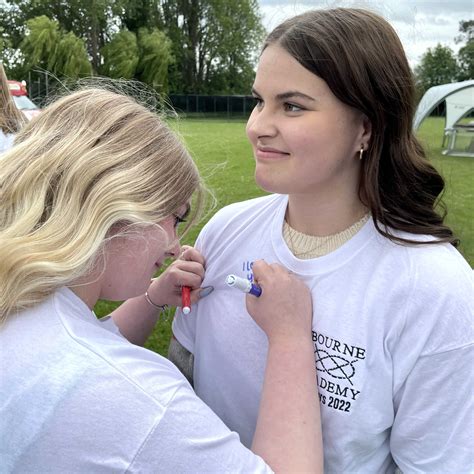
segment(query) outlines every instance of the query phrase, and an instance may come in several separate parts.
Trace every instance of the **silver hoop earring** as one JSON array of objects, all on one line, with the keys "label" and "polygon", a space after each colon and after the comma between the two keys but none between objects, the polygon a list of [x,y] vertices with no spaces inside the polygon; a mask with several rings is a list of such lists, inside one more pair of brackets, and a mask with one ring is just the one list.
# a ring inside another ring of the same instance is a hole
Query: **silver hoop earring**
[{"label": "silver hoop earring", "polygon": [[362,145],[359,152],[359,160],[362,160],[363,158],[364,148]]}]

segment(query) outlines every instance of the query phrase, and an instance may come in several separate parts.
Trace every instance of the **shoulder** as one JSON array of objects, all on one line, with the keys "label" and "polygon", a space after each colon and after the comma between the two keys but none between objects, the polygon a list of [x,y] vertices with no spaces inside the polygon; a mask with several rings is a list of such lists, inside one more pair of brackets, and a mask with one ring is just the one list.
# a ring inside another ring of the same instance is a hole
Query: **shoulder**
[{"label": "shoulder", "polygon": [[[155,405],[159,410],[166,407],[178,389],[192,389],[173,364],[163,357],[149,350],[132,344],[120,335],[104,327],[89,310],[83,307],[81,302],[73,298],[70,293],[63,290],[56,294],[54,310],[63,329],[61,339],[62,350],[68,353],[68,359],[73,360],[78,373],[84,371],[83,378],[102,392],[101,396],[114,396],[114,393],[123,393],[123,399],[132,398],[139,402],[150,406]],[[108,380],[107,384],[100,383],[104,379]]]},{"label": "shoulder", "polygon": [[222,208],[210,219],[209,224],[214,224],[214,222],[232,219],[237,219],[241,216],[249,213],[251,214],[263,212],[267,211],[279,206],[283,200],[286,200],[286,196],[275,194],[269,195],[252,199],[231,204]]},{"label": "shoulder", "polygon": [[451,244],[427,244],[416,247],[410,247],[407,251],[413,286],[417,299],[432,305],[437,304],[446,308],[450,308],[460,314],[472,313],[473,279],[473,271],[461,254]]},{"label": "shoulder", "polygon": [[[473,312],[473,271],[465,259],[452,245],[443,243],[435,244],[401,245],[385,240],[384,246],[391,257],[393,274],[392,287],[399,290],[397,294],[404,295],[398,304],[405,309],[404,331],[412,331],[419,339],[424,341],[423,355],[453,350],[472,344],[472,332],[471,328]],[[423,243],[429,239],[425,236],[408,236]]]},{"label": "shoulder", "polygon": [[118,336],[106,330],[101,330],[107,334],[102,334],[97,338],[90,338],[87,342],[76,340],[91,361],[91,366],[96,366],[99,377],[106,376],[110,382],[110,386],[106,387],[106,391],[111,392],[114,384],[123,394],[127,393],[137,399],[142,398],[142,402],[162,408],[167,407],[177,392],[192,391],[188,383],[174,365],[165,358],[145,348],[136,346],[125,340],[122,336]]},{"label": "shoulder", "polygon": [[206,224],[203,228],[200,235],[200,240],[217,238],[230,236],[235,232],[239,232],[250,227],[255,226],[261,227],[274,218],[274,214],[281,206],[286,205],[287,199],[285,195],[272,194],[267,196],[257,198],[245,201],[234,203],[219,210]]},{"label": "shoulder", "polygon": [[472,270],[468,263],[457,249],[449,243],[426,243],[433,240],[433,236],[411,234],[404,232],[394,232],[395,235],[401,237],[417,241],[419,244],[401,244],[392,242],[384,238],[386,248],[399,258],[400,262],[404,262],[412,277],[413,281],[423,285],[429,282],[429,287],[434,288],[440,286],[445,287],[458,286],[459,283],[472,286]]}]

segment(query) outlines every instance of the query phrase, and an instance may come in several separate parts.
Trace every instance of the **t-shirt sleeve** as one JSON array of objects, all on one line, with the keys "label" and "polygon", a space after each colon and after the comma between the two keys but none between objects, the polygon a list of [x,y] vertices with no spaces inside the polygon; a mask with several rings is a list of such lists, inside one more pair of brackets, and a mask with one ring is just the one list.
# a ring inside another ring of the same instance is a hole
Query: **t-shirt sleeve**
[{"label": "t-shirt sleeve", "polygon": [[241,444],[237,433],[230,431],[211,409],[195,396],[190,388],[184,387],[177,392],[167,408],[165,414],[159,418],[136,455],[130,467],[129,472],[163,472],[188,473],[204,472],[209,473],[222,473],[226,472],[241,473],[270,473],[274,471],[258,456]]},{"label": "t-shirt sleeve", "polygon": [[403,473],[450,472],[472,472],[473,464],[472,450],[474,429],[473,380],[474,345],[469,345],[458,349],[422,357],[417,362],[406,382],[398,394],[396,400],[396,415],[391,434],[391,451],[395,461]]},{"label": "t-shirt sleeve", "polygon": [[122,337],[123,337],[118,327],[115,323],[113,319],[110,315],[109,315],[98,319],[98,320],[101,325],[101,327],[113,333]]},{"label": "t-shirt sleeve", "polygon": [[474,430],[474,400],[472,396],[474,385],[474,348],[472,324],[473,308],[472,272],[455,266],[450,267],[448,262],[428,272],[419,272],[411,298],[410,321],[403,330],[411,333],[397,347],[399,366],[403,366],[402,361],[409,361],[414,352],[418,352],[413,364],[403,367],[407,374],[394,396],[395,417],[391,433],[391,450],[393,458],[403,473],[448,472],[472,472],[474,459],[472,453]]}]

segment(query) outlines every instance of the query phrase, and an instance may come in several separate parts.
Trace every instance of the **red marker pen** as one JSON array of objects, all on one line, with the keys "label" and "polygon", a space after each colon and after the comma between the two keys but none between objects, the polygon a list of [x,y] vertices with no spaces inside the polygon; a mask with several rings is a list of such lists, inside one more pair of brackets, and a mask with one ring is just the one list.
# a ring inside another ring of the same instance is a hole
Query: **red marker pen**
[{"label": "red marker pen", "polygon": [[191,298],[190,294],[191,290],[190,287],[186,286],[182,286],[181,294],[182,296],[182,312],[185,314],[189,314],[191,310]]}]

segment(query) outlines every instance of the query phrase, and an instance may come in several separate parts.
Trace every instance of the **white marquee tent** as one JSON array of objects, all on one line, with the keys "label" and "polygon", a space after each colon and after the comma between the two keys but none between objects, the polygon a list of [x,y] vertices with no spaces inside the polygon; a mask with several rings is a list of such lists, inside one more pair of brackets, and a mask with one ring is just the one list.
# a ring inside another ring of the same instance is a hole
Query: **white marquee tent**
[{"label": "white marquee tent", "polygon": [[441,102],[446,101],[446,112],[445,135],[448,139],[447,148],[443,153],[448,154],[464,156],[474,156],[474,121],[467,124],[461,124],[457,122],[474,110],[474,79],[462,82],[446,84],[430,88],[424,95],[419,104],[415,115],[414,124],[415,131],[423,121]]}]

